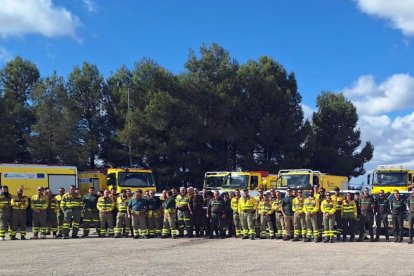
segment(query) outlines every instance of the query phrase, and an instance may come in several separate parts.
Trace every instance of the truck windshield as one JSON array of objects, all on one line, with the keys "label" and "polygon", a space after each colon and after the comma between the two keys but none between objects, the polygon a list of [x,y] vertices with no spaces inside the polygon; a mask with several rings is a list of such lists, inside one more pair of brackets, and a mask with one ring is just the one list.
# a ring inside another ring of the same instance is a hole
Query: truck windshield
[{"label": "truck windshield", "polygon": [[221,188],[223,186],[223,182],[224,176],[207,176],[205,180],[204,188]]},{"label": "truck windshield", "polygon": [[292,188],[300,188],[305,190],[309,190],[311,189],[310,180],[310,175],[308,174],[296,174],[292,175],[282,175],[280,178],[280,187],[283,188],[291,187]]},{"label": "truck windshield", "polygon": [[154,187],[154,181],[152,173],[148,172],[122,172],[118,173],[118,183],[120,187]]},{"label": "truck windshield", "polygon": [[240,189],[244,189],[248,188],[248,184],[249,176],[247,175],[228,175],[230,176],[226,176],[223,183],[223,188],[232,189],[236,189],[236,188]]},{"label": "truck windshield", "polygon": [[407,184],[407,173],[391,173],[389,172],[385,173],[377,172],[374,174],[373,185],[374,186],[406,186]]}]

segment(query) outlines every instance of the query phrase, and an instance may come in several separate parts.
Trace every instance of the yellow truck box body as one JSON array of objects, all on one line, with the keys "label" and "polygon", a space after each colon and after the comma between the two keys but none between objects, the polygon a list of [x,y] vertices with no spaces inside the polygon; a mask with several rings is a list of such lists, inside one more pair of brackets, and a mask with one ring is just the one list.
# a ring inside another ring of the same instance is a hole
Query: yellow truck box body
[{"label": "yellow truck box body", "polygon": [[23,188],[25,196],[31,196],[37,193],[37,187],[48,188],[52,190],[52,193],[57,194],[60,187],[66,188],[64,189],[68,191],[71,184],[77,186],[77,168],[73,166],[40,165],[32,164],[0,164],[0,185],[4,186],[8,186],[10,193],[15,195],[18,188]]}]

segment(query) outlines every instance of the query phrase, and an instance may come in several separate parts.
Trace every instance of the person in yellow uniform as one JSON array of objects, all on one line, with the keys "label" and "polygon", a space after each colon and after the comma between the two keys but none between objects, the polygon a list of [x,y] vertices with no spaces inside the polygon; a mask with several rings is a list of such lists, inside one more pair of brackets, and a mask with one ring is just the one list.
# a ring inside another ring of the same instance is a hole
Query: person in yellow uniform
[{"label": "person in yellow uniform", "polygon": [[69,238],[69,234],[71,223],[72,225],[72,238],[79,238],[78,233],[80,225],[81,217],[81,213],[83,206],[83,201],[81,195],[77,192],[77,188],[72,184],[68,193],[64,194],[61,201],[60,206],[64,213],[64,220],[62,232],[63,232],[63,239]]},{"label": "person in yellow uniform", "polygon": [[322,201],[321,208],[321,210],[323,214],[324,230],[325,238],[324,243],[334,243],[335,229],[334,230],[335,221],[336,203],[332,198],[331,194],[327,192],[326,197],[326,199]]},{"label": "person in yellow uniform", "polygon": [[176,237],[176,233],[175,216],[176,211],[175,204],[175,200],[173,197],[172,191],[166,191],[165,194],[165,198],[162,204],[163,204],[163,210],[164,214],[163,219],[163,227],[162,234],[161,238],[167,238],[170,234],[173,239],[177,238]]},{"label": "person in yellow uniform", "polygon": [[57,200],[53,195],[51,190],[50,189],[46,189],[45,193],[49,200],[49,204],[47,210],[47,220],[48,234],[52,233],[53,237],[53,238],[57,238],[58,224],[58,213],[60,208],[59,204]]},{"label": "person in yellow uniform", "polygon": [[27,209],[29,205],[29,201],[27,197],[23,195],[23,190],[24,189],[21,188],[17,189],[17,195],[12,197],[11,203],[12,211],[12,225],[10,233],[11,240],[15,240],[16,238],[16,234],[20,226],[20,234],[21,240],[26,240],[25,236],[26,236],[27,221],[26,218]]},{"label": "person in yellow uniform", "polygon": [[184,235],[184,230],[188,231],[187,232],[187,237],[192,237],[193,235],[191,217],[189,210],[189,206],[188,206],[190,198],[187,192],[185,187],[181,187],[180,190],[180,194],[176,197],[177,219],[178,229],[179,233],[179,237],[185,236]]},{"label": "person in yellow uniform", "polygon": [[56,199],[59,206],[58,215],[57,213],[58,219],[58,232],[57,237],[60,238],[63,236],[62,232],[63,228],[64,214],[63,210],[60,207],[62,198],[65,193],[65,189],[62,187],[60,188],[59,189],[59,194],[55,196],[55,200]]},{"label": "person in yellow uniform", "polygon": [[117,216],[115,230],[115,238],[119,238],[123,235],[124,237],[128,237],[131,226],[131,221],[129,217],[128,219],[127,208],[130,198],[128,198],[126,190],[121,190],[120,194],[117,198],[117,211],[118,209]]},{"label": "person in yellow uniform", "polygon": [[113,211],[115,207],[115,203],[110,195],[108,190],[105,190],[102,197],[99,198],[97,204],[97,208],[99,212],[100,224],[100,230],[99,237],[101,238],[105,238],[106,236],[107,230],[106,230],[108,227],[109,236],[112,237],[114,236],[114,228]]},{"label": "person in yellow uniform", "polygon": [[350,241],[354,241],[355,235],[355,221],[357,217],[358,213],[357,212],[357,206],[355,202],[352,197],[352,194],[348,192],[345,199],[342,201],[341,210],[341,216],[343,223],[343,237],[342,241],[346,241],[346,238],[349,233],[350,236]]},{"label": "person in yellow uniform", "polygon": [[276,240],[277,239],[283,239],[283,238],[286,234],[284,219],[283,214],[281,210],[281,206],[282,196],[280,192],[276,191],[275,195],[276,195],[274,200],[272,202],[272,210],[275,214],[275,221],[277,232]]},{"label": "person in yellow uniform", "polygon": [[235,237],[238,238],[240,237],[242,233],[240,221],[240,215],[238,209],[238,203],[241,197],[241,194],[239,189],[236,189],[234,195],[235,196],[231,198],[231,208],[233,211],[233,221],[235,228]]},{"label": "person in yellow uniform", "polygon": [[313,237],[314,242],[319,242],[318,235],[319,237],[319,229],[317,221],[317,217],[319,209],[320,204],[318,199],[314,197],[314,192],[312,189],[309,194],[309,197],[305,199],[304,204],[305,219],[306,221],[307,235],[306,242],[310,242]]},{"label": "person in yellow uniform", "polygon": [[297,193],[297,197],[293,198],[292,208],[294,215],[293,219],[294,223],[294,239],[291,241],[299,241],[301,237],[305,242],[306,238],[306,225],[305,216],[304,203],[303,190],[298,188]]},{"label": "person in yellow uniform", "polygon": [[[255,236],[258,238],[260,238],[260,231],[261,227],[260,223],[261,219],[259,214],[257,211],[256,214],[254,217],[255,232]],[[258,195],[254,197],[258,204],[262,201],[264,200],[264,190],[262,187],[258,187],[257,191],[258,193]]]},{"label": "person in yellow uniform", "polygon": [[344,199],[344,198],[340,193],[340,189],[337,187],[335,187],[334,190],[334,194],[332,197],[332,198],[336,203],[335,224],[336,222],[336,232],[337,240],[339,240],[343,230],[343,225],[341,213],[342,213],[342,203]]},{"label": "person in yellow uniform", "polygon": [[258,207],[258,213],[260,217],[260,239],[264,239],[268,238],[270,239],[274,238],[274,231],[273,226],[271,221],[272,209],[272,205],[270,201],[268,193],[264,193],[263,198],[263,200],[259,202]]},{"label": "person in yellow uniform", "polygon": [[243,191],[243,197],[239,199],[238,207],[238,211],[240,215],[242,230],[243,228],[243,238],[241,239],[248,239],[250,235],[250,237],[251,241],[255,239],[255,230],[254,219],[255,213],[257,209],[258,203],[255,198],[250,197],[249,195],[249,191],[245,188]]},{"label": "person in yellow uniform", "polygon": [[5,235],[9,227],[11,218],[10,219],[11,211],[11,201],[12,197],[10,193],[8,191],[8,187],[3,185],[0,189],[0,240],[5,240]]},{"label": "person in yellow uniform", "polygon": [[32,239],[39,239],[39,231],[41,234],[41,239],[46,239],[47,223],[47,210],[49,203],[48,197],[42,193],[44,191],[43,187],[38,187],[37,190],[38,194],[31,197],[31,208],[33,212],[32,215],[33,221],[32,225],[33,235]]},{"label": "person in yellow uniform", "polygon": [[157,196],[156,198],[154,189],[149,191],[149,196],[147,199],[147,203],[148,209],[147,216],[148,228],[149,236],[150,238],[159,237],[161,236],[163,221],[162,205],[161,201]]}]

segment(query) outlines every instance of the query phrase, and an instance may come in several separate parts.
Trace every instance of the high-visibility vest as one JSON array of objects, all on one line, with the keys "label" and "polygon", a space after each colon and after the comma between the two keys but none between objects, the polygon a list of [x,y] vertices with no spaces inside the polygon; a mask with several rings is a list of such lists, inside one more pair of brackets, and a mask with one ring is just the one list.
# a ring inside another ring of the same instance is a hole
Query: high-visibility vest
[{"label": "high-visibility vest", "polygon": [[188,205],[190,198],[188,195],[180,196],[182,195],[177,195],[176,200],[176,207],[180,208],[181,207],[187,207],[188,209]]},{"label": "high-visibility vest", "polygon": [[63,209],[81,209],[83,206],[83,201],[81,196],[79,195],[75,195],[74,197],[71,193],[67,193],[65,194],[64,194],[60,203],[60,207]]},{"label": "high-visibility vest", "polygon": [[262,201],[260,203],[259,201],[258,208],[258,213],[262,215],[270,214],[272,210],[272,207],[270,202]]},{"label": "high-visibility vest", "polygon": [[332,195],[332,200],[336,202],[336,211],[341,211],[342,203],[344,200],[344,198],[340,195],[336,196],[335,194],[333,197]]},{"label": "high-visibility vest", "polygon": [[127,207],[129,202],[129,198],[125,198],[119,197],[117,199],[117,208],[119,212],[125,212],[127,211]]},{"label": "high-visibility vest", "polygon": [[48,209],[49,201],[47,197],[48,196],[43,195],[33,195],[31,198],[31,209],[44,210]]},{"label": "high-visibility vest", "polygon": [[357,207],[355,201],[351,200],[351,201],[344,200],[342,203],[341,209],[341,213],[342,217],[349,218],[356,218],[357,216]]},{"label": "high-visibility vest", "polygon": [[238,212],[238,203],[240,198],[235,197],[231,199],[231,208],[234,212]]},{"label": "high-visibility vest", "polygon": [[97,204],[97,208],[99,211],[100,212],[110,212],[114,210],[115,206],[115,204],[112,198],[110,197],[106,198],[104,197],[100,197],[98,200]]},{"label": "high-visibility vest", "polygon": [[304,198],[300,199],[297,197],[293,199],[292,205],[292,209],[295,213],[300,214],[302,214],[304,211]]},{"label": "high-visibility vest", "polygon": [[304,209],[305,213],[312,214],[314,214],[318,212],[319,208],[319,199],[318,199],[314,197],[309,197],[305,199],[304,204]]},{"label": "high-visibility vest", "polygon": [[239,213],[249,211],[256,210],[257,208],[258,203],[257,202],[254,198],[250,197],[246,198],[240,198],[238,203],[238,207]]},{"label": "high-visibility vest", "polygon": [[272,203],[272,210],[275,212],[279,212],[279,213],[281,212],[281,208],[280,203],[281,205],[281,199],[274,199]]},{"label": "high-visibility vest", "polygon": [[332,215],[335,214],[336,210],[336,202],[332,200],[330,202],[326,199],[322,201],[321,207],[321,211],[324,213],[328,213]]},{"label": "high-visibility vest", "polygon": [[20,197],[18,196],[13,196],[12,200],[11,201],[11,205],[13,210],[26,210],[29,205],[29,201],[27,197],[25,196]]}]

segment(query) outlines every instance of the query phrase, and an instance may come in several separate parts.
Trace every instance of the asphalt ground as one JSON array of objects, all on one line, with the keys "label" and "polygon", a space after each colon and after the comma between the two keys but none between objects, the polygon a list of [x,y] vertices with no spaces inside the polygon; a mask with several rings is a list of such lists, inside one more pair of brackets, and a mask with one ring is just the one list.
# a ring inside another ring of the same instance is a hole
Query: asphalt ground
[{"label": "asphalt ground", "polygon": [[0,241],[0,256],[2,264],[0,275],[134,275],[265,275],[413,275],[414,267],[411,263],[414,258],[414,246],[406,243],[407,237],[403,243],[385,242],[383,238],[378,242],[337,242],[333,244],[296,242],[277,240],[243,240],[232,238],[211,240],[202,238],[156,239],[138,239],[124,238],[116,239],[110,238],[100,239],[96,237],[64,240],[48,238],[44,240],[9,241]]}]

